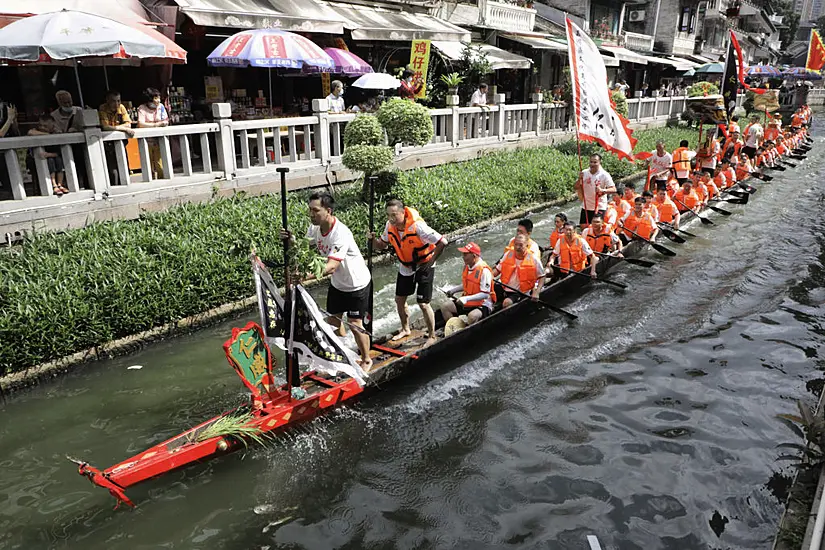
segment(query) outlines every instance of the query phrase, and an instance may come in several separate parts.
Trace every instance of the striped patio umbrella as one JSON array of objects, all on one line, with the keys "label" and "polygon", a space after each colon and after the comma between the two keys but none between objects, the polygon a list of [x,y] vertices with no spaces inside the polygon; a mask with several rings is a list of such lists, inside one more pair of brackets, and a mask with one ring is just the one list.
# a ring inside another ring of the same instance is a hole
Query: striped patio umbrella
[{"label": "striped patio umbrella", "polygon": [[308,66],[331,70],[335,68],[335,62],[322,48],[304,36],[286,31],[273,29],[257,29],[240,32],[224,40],[207,58],[209,64],[215,66],[281,68],[298,69]]},{"label": "striped patio umbrella", "polygon": [[791,67],[782,71],[782,76],[795,79],[804,80],[821,80],[823,77],[819,74],[808,70],[803,67]]},{"label": "striped patio umbrella", "polygon": [[748,66],[745,70],[745,74],[749,76],[777,77],[779,77],[782,75],[781,71],[770,65],[765,65],[760,64]]},{"label": "striped patio umbrella", "polygon": [[[335,48],[325,48],[324,51],[333,59],[335,66],[332,72],[345,75],[358,76],[365,74],[374,72],[373,68],[365,61],[358,56],[346,50]],[[304,69],[308,72],[319,72],[319,69],[315,67],[309,67]]]}]

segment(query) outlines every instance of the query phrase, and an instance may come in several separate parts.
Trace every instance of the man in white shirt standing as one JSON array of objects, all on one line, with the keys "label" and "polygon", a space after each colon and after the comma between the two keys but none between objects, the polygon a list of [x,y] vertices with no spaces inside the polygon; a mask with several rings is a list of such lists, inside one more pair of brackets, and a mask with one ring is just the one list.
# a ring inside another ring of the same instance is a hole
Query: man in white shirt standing
[{"label": "man in white shirt standing", "polygon": [[329,104],[329,113],[343,113],[345,110],[345,103],[343,97],[343,82],[336,80],[331,82],[330,88],[331,92],[326,98]]},{"label": "man in white shirt standing", "polygon": [[743,136],[744,138],[744,145],[742,148],[742,152],[746,154],[749,159],[753,160],[756,154],[757,148],[762,145],[762,141],[764,136],[764,130],[759,122],[760,118],[758,114],[751,117],[751,123],[745,128]]},{"label": "man in white shirt standing", "polygon": [[[326,307],[327,312],[333,316],[327,319],[329,323],[339,329],[339,334],[343,332],[342,327],[343,314],[347,315],[349,323],[356,327],[363,328],[363,321],[368,313],[369,301],[371,289],[371,275],[350,229],[333,215],[334,199],[329,193],[312,193],[308,202],[311,225],[307,231],[306,237],[310,239],[321,255],[327,258],[324,275],[331,275]],[[373,365],[369,354],[370,346],[369,334],[354,329],[353,334],[361,355],[361,366],[366,372]]]},{"label": "man in white shirt standing", "polygon": [[607,207],[607,194],[616,192],[616,187],[611,175],[601,167],[601,156],[597,154],[592,154],[589,161],[590,165],[589,169],[582,171],[575,185],[576,192],[582,203],[579,223],[582,228],[587,227],[596,213],[604,214]]},{"label": "man in white shirt standing", "polygon": [[660,182],[666,183],[672,170],[672,156],[665,148],[663,140],[656,141],[656,149],[652,152],[652,156],[648,161],[648,165],[651,169],[652,175],[652,181],[649,186],[655,190]]},{"label": "man in white shirt standing", "polygon": [[487,99],[488,85],[483,82],[479,84],[478,89],[474,91],[469,102],[468,106],[473,107],[483,107],[487,106]]}]

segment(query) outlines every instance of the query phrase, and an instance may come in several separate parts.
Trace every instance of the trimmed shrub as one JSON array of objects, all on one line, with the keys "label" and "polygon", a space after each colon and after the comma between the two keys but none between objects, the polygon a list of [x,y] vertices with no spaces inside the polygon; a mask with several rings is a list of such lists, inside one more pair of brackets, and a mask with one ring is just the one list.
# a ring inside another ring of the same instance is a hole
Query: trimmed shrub
[{"label": "trimmed shrub", "polygon": [[616,112],[626,118],[628,114],[628,106],[626,96],[620,91],[616,90],[611,93],[611,98],[615,105]]},{"label": "trimmed shrub", "polygon": [[687,91],[688,97],[696,97],[719,94],[719,87],[715,84],[705,81],[700,81],[690,86]]},{"label": "trimmed shrub", "polygon": [[384,135],[383,130],[376,116],[371,114],[358,114],[346,127],[344,134],[344,146],[349,147],[355,145],[372,145],[374,146],[383,145],[384,141]]},{"label": "trimmed shrub", "polygon": [[386,170],[392,166],[394,161],[394,152],[392,148],[384,145],[351,145],[345,149],[342,157],[342,161],[345,166],[351,170],[364,172],[366,174],[374,174]]},{"label": "trimmed shrub", "polygon": [[400,143],[416,146],[423,146],[432,140],[434,133],[433,123],[427,108],[417,103],[399,98],[392,98],[380,106],[377,116],[378,120],[386,132],[390,146]]}]

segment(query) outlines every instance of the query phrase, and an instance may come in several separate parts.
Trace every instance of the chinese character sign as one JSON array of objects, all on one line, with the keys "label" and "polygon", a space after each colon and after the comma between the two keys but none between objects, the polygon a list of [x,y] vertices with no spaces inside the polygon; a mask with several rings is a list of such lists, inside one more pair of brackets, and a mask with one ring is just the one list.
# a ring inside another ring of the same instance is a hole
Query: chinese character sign
[{"label": "chinese character sign", "polygon": [[409,67],[415,73],[413,78],[414,82],[419,81],[425,84],[416,94],[415,98],[422,98],[426,96],[426,82],[430,56],[431,45],[430,40],[413,40],[412,44]]}]

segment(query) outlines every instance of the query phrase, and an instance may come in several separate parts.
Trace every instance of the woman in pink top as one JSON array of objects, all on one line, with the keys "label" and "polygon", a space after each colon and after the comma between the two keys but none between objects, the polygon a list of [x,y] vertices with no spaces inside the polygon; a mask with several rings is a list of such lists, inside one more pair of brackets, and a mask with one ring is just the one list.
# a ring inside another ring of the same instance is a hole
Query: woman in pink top
[{"label": "woman in pink top", "polygon": [[[143,92],[146,102],[138,107],[138,128],[155,128],[167,126],[169,123],[169,117],[165,107],[161,102],[160,93],[156,88],[148,88]],[[151,170],[155,179],[163,179],[164,175],[163,163],[162,162],[159,142],[158,138],[147,138],[147,143],[149,151],[150,165]]]}]

